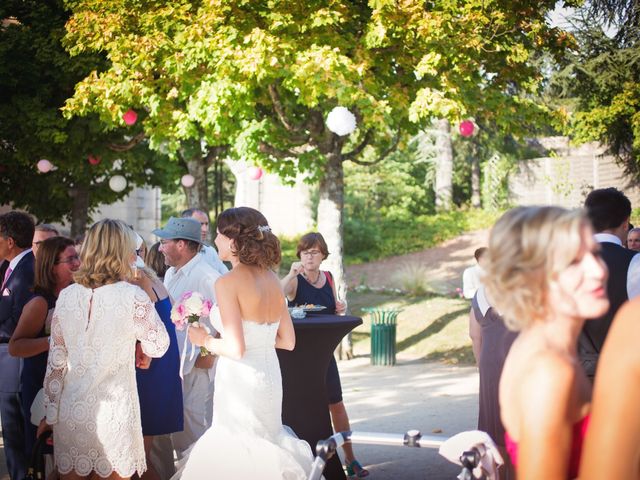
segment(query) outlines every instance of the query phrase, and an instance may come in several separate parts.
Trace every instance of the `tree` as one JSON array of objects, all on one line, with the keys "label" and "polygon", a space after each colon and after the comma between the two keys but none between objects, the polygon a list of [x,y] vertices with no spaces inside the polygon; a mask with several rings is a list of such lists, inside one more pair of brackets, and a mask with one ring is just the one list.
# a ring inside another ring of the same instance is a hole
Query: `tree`
[{"label": "tree", "polygon": [[[0,18],[5,19],[0,30],[0,168],[3,187],[0,191],[0,204],[11,204],[16,208],[24,208],[43,221],[70,220],[72,236],[81,233],[89,219],[90,211],[101,203],[110,203],[126,195],[135,184],[166,185],[167,169],[162,167],[162,154],[150,151],[138,138],[136,129],[118,129],[106,134],[96,116],[68,119],[63,118],[60,109],[74,90],[75,83],[85,77],[90,69],[106,65],[101,57],[87,54],[71,59],[61,44],[68,15],[61,2],[5,1],[0,8]],[[122,174],[128,181],[127,188],[117,194],[108,187],[108,180],[112,174]],[[50,160],[57,169],[48,173],[38,173],[36,163],[42,159]],[[90,155],[99,164],[89,163]]]},{"label": "tree", "polygon": [[592,0],[576,13],[572,20],[572,25],[579,49],[568,51],[551,81],[549,93],[552,100],[564,99],[567,109],[567,125],[566,132],[580,142],[597,140],[606,145],[636,180],[640,179],[640,61],[640,3],[636,0]]},{"label": "tree", "polygon": [[[263,165],[286,179],[302,172],[319,183],[318,228],[325,236],[332,254],[329,260],[338,284],[342,284],[344,162],[380,161],[435,117],[455,121],[477,112],[505,130],[520,130],[545,112],[526,96],[536,88],[539,73],[529,61],[532,52],[541,49],[559,50],[566,43],[559,30],[546,27],[545,14],[556,2],[532,0],[514,3],[489,0],[390,1],[380,0],[345,2],[313,0],[309,1],[249,2],[236,0],[149,2],[74,0],[69,2],[74,14],[67,26],[69,51],[76,54],[88,51],[105,52],[112,63],[108,70],[90,75],[80,84],[66,108],[69,114],[97,113],[102,119],[115,125],[125,105],[133,104],[146,111],[143,126],[151,146],[178,156],[183,141],[194,141],[210,147],[229,147],[230,155]],[[324,118],[337,105],[347,106],[358,118],[358,130],[343,138],[327,130]]]}]

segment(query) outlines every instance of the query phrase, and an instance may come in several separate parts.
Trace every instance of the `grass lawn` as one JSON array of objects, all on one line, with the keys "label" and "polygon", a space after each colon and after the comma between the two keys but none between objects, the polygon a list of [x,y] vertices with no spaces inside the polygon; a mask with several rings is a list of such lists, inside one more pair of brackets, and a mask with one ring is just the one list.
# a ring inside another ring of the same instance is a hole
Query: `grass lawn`
[{"label": "grass lawn", "polygon": [[398,317],[397,335],[396,339],[398,355],[453,364],[475,364],[468,334],[468,316],[470,305],[467,300],[437,296],[413,297],[397,294],[374,292],[352,292],[348,294],[350,314],[363,317],[364,324],[353,331],[354,352],[356,356],[370,355],[370,317],[362,308],[370,307],[385,307],[402,309]]}]

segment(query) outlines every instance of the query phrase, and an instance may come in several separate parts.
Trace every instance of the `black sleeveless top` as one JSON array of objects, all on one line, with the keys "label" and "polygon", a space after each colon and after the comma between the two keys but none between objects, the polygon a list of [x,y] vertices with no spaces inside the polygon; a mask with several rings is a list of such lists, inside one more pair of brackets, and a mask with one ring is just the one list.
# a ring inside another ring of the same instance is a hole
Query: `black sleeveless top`
[{"label": "black sleeveless top", "polygon": [[[323,286],[320,288],[315,287],[308,282],[301,274],[297,275],[298,284],[295,298],[289,302],[289,306],[294,306],[308,304],[321,305],[327,308],[321,313],[335,314],[336,306],[336,302],[330,282],[328,278]],[[325,272],[320,271],[320,275],[325,275]]]}]

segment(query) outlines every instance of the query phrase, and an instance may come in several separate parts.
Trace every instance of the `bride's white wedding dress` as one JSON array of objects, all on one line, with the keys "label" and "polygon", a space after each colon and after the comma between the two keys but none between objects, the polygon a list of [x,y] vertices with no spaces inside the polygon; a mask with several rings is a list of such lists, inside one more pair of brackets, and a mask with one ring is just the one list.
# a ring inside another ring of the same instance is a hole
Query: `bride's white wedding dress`
[{"label": "bride's white wedding dress", "polygon": [[[313,459],[309,443],[297,438],[288,427],[283,427],[281,418],[282,398],[282,382],[279,364],[275,349],[275,341],[279,323],[265,324],[242,320],[246,350],[240,361],[220,356],[216,369],[212,427],[197,441],[188,454],[183,468],[173,477],[185,480],[220,479],[307,479]],[[224,335],[218,309],[214,307],[211,314],[212,325]]]}]

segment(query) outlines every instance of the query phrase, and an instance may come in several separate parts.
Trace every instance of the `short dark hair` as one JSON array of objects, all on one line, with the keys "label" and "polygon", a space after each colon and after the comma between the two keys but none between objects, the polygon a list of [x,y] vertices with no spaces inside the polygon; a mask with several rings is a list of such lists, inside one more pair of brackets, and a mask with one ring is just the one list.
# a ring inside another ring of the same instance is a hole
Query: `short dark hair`
[{"label": "short dark hair", "polygon": [[199,252],[201,248],[201,244],[192,240],[180,238],[176,238],[173,240],[178,241],[183,241],[186,245],[188,250],[195,253]]},{"label": "short dark hair", "polygon": [[596,233],[611,229],[618,228],[626,220],[630,217],[632,209],[630,200],[625,196],[623,192],[613,187],[597,189],[590,192],[585,200],[585,206],[587,213]]},{"label": "short dark hair", "polygon": [[320,250],[323,255],[323,259],[326,259],[329,255],[328,247],[323,237],[320,233],[316,232],[311,232],[302,236],[299,241],[297,246],[296,255],[299,258],[301,258],[301,252],[316,247]]},{"label": "short dark hair", "polygon": [[480,247],[474,251],[474,256],[477,262],[478,261],[479,261],[482,256],[486,253],[487,249],[487,247]]},{"label": "short dark hair", "polygon": [[33,218],[29,214],[18,211],[11,211],[4,214],[0,215],[0,234],[5,238],[12,238],[17,246],[22,249],[25,249],[31,247],[35,230]]}]

